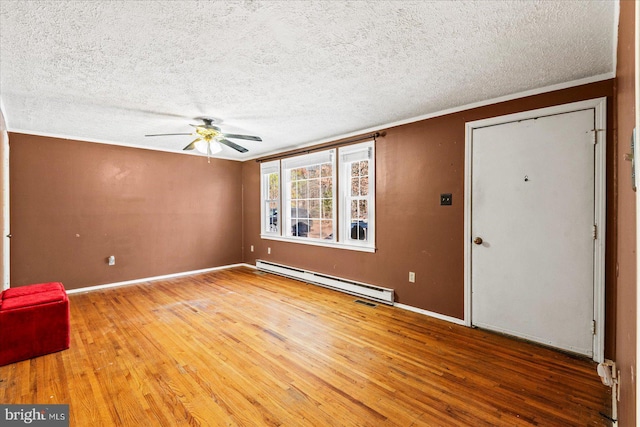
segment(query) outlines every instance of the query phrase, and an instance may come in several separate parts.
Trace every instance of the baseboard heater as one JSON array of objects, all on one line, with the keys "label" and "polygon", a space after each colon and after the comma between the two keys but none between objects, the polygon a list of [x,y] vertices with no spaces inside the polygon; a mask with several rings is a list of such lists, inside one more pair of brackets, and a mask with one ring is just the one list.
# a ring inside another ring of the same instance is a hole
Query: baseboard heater
[{"label": "baseboard heater", "polygon": [[305,282],[340,291],[346,293],[366,298],[385,304],[393,305],[394,301],[394,290],[336,277],[275,263],[257,260],[256,267],[260,270],[299,280]]}]

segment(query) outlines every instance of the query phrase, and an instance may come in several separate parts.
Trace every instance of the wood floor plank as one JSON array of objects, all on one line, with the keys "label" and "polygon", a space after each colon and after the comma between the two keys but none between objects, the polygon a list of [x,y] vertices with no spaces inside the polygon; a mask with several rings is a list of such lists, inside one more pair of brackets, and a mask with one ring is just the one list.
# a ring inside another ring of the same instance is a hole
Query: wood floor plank
[{"label": "wood floor plank", "polygon": [[354,303],[355,297],[242,267],[217,272],[71,295],[71,349],[0,368],[0,401],[8,403],[69,403],[71,426],[606,426],[611,424],[600,413],[610,414],[610,389],[601,384],[591,361],[485,331],[463,327],[394,307],[381,305],[369,307]]}]

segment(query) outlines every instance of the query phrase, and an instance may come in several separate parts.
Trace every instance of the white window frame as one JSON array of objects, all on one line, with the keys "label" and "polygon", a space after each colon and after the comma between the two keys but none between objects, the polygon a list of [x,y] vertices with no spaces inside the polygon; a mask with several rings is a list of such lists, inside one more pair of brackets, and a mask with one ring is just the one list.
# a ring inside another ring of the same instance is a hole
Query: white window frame
[{"label": "white window frame", "polygon": [[261,163],[260,167],[261,171],[261,234],[266,235],[272,235],[276,236],[280,235],[281,223],[280,219],[281,217],[281,191],[279,191],[278,206],[277,205],[278,213],[278,230],[274,231],[271,231],[269,226],[271,222],[267,220],[269,213],[265,204],[272,199],[268,199],[269,191],[269,181],[266,177],[274,173],[278,174],[278,180],[280,187],[282,183],[280,173],[280,162],[277,160],[275,161]]},{"label": "white window frame", "polygon": [[[282,174],[281,189],[282,194],[281,198],[283,207],[281,216],[282,220],[282,224],[286,224],[287,228],[281,227],[281,236],[297,241],[312,241],[328,243],[335,243],[337,231],[336,226],[337,221],[336,208],[336,160],[336,149],[331,149],[294,157],[286,158],[281,161]],[[291,196],[291,170],[326,163],[332,163],[332,175],[331,175],[333,199],[332,206],[332,226],[331,239],[320,239],[308,237],[293,236],[291,226],[291,211],[292,207]]]},{"label": "white window frame", "polygon": [[[261,238],[264,239],[359,251],[372,253],[376,251],[375,238],[375,140],[370,140],[365,142],[342,147],[338,149],[329,149],[269,162],[261,163]],[[290,174],[292,169],[323,163],[328,157],[333,164],[332,170],[333,192],[332,214],[333,220],[333,239],[325,239],[295,236],[291,236],[291,185]],[[354,240],[350,238],[350,203],[346,203],[350,194],[351,177],[350,170],[346,170],[356,158],[369,159],[369,199],[368,233],[366,241]],[[280,196],[278,226],[278,232],[268,232],[267,228],[268,224],[266,210],[268,182],[265,178],[268,171],[277,168],[279,172]]]},{"label": "white window frame", "polygon": [[[339,219],[341,232],[339,238],[342,243],[352,246],[356,246],[370,248],[375,248],[375,146],[374,141],[369,141],[365,142],[344,147],[339,149],[339,167],[341,215]],[[354,200],[367,200],[368,209],[367,230],[367,240],[356,240],[351,238],[351,201]],[[351,167],[352,163],[361,161],[368,160],[369,164],[368,175],[369,179],[368,192],[367,196],[352,197],[351,192]]]}]

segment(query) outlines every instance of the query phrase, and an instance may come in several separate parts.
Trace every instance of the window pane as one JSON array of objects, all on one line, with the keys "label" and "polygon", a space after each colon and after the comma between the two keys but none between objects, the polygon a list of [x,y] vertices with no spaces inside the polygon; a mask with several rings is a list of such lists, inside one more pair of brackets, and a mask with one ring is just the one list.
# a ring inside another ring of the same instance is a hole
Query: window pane
[{"label": "window pane", "polygon": [[308,210],[308,203],[305,199],[304,201],[299,201],[297,202],[298,212],[297,217],[300,218],[307,218],[309,217]]},{"label": "window pane", "polygon": [[368,205],[367,200],[352,200],[351,205],[351,211],[350,238],[353,240],[360,240],[367,241],[368,221],[367,222],[368,215]]},{"label": "window pane", "polygon": [[308,187],[309,193],[308,197],[317,199],[320,198],[320,180],[318,179],[310,179],[308,182]]},{"label": "window pane", "polygon": [[351,224],[350,235],[350,239],[355,240],[364,240],[364,231],[363,227],[358,223],[360,222],[354,222]]},{"label": "window pane", "polygon": [[332,175],[332,164],[328,163],[321,165],[321,176],[324,177],[331,177]]},{"label": "window pane", "polygon": [[308,183],[307,179],[302,181],[298,181],[298,198],[300,199],[304,199],[308,198]]},{"label": "window pane", "polygon": [[332,213],[333,215],[332,208],[332,199],[323,199],[322,202],[323,209],[322,214],[322,218],[328,219],[332,219]]},{"label": "window pane", "polygon": [[355,162],[351,164],[351,175],[352,177],[356,177],[359,176],[359,163],[357,162]]},{"label": "window pane", "polygon": [[308,231],[306,237],[313,239],[315,239],[319,238],[319,228],[320,228],[318,223],[311,220],[305,221],[307,220],[304,221],[308,223]]},{"label": "window pane", "polygon": [[268,216],[266,223],[269,231],[272,232],[278,232],[278,204],[275,200],[267,203],[267,207],[266,212]]},{"label": "window pane", "polygon": [[364,160],[364,161],[359,162],[359,172],[360,176],[368,176],[369,162],[368,160]]},{"label": "window pane", "polygon": [[359,203],[359,219],[366,221],[367,221],[368,217],[368,201],[366,200],[360,200]]},{"label": "window pane", "polygon": [[302,179],[306,179],[308,176],[308,171],[306,167],[302,168],[298,168],[297,171],[297,178],[295,178],[299,180]]},{"label": "window pane", "polygon": [[312,218],[318,219],[321,217],[320,206],[320,201],[318,200],[310,200],[309,203],[309,217]]},{"label": "window pane", "polygon": [[320,229],[319,238],[328,240],[333,239],[333,221],[331,220],[322,220],[320,223]]},{"label": "window pane", "polygon": [[332,198],[333,193],[332,188],[332,182],[331,178],[322,178],[321,181],[321,194],[322,198]]},{"label": "window pane", "polygon": [[360,194],[360,179],[358,178],[354,178],[352,179],[351,180],[351,196],[359,196]]},{"label": "window pane", "polygon": [[315,165],[307,168],[308,170],[308,178],[319,178],[320,176],[320,167],[319,165]]},{"label": "window pane", "polygon": [[296,199],[300,199],[304,198],[304,194],[303,194],[306,188],[306,181],[298,181],[295,183],[296,187]]},{"label": "window pane", "polygon": [[351,223],[350,238],[353,240],[367,240],[367,223],[363,221],[356,221]]},{"label": "window pane", "polygon": [[272,173],[268,175],[268,199],[272,199],[271,200],[280,198],[279,197],[279,174],[275,173]]},{"label": "window pane", "polygon": [[369,195],[369,179],[367,175],[366,177],[362,177],[360,180],[360,195],[365,196]]},{"label": "window pane", "polygon": [[309,229],[309,219],[292,219],[292,235],[300,237],[308,237]]}]

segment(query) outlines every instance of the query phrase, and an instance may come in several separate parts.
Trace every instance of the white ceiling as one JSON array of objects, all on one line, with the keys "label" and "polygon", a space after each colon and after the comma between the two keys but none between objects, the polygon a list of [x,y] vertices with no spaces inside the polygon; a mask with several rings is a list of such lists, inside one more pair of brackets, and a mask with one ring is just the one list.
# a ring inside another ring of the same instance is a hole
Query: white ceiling
[{"label": "white ceiling", "polygon": [[615,69],[615,42],[618,5],[616,1],[561,0],[557,1],[40,1],[1,1],[0,6],[0,97],[9,130],[180,152],[193,138],[188,136],[145,138],[144,134],[190,132],[194,117],[206,115],[222,118],[222,131],[262,136],[263,142],[235,141],[251,150],[243,155],[225,147],[219,157],[243,160],[390,124],[477,102],[577,80],[613,76]]}]

